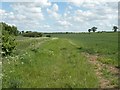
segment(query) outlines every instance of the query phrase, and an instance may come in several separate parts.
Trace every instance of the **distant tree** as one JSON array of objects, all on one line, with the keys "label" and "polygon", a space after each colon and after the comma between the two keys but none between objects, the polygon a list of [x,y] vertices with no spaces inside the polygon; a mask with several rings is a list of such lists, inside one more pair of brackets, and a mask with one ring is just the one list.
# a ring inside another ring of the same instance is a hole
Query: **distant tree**
[{"label": "distant tree", "polygon": [[114,33],[115,32],[117,32],[118,27],[117,26],[113,26]]},{"label": "distant tree", "polygon": [[27,31],[21,35],[25,36],[23,37],[42,37],[42,33],[38,32]]},{"label": "distant tree", "polygon": [[26,33],[31,33],[33,31],[26,31]]},{"label": "distant tree", "polygon": [[68,32],[65,33],[68,34]]},{"label": "distant tree", "polygon": [[21,34],[24,34],[24,31],[21,31]]},{"label": "distant tree", "polygon": [[88,29],[89,34],[91,31],[91,29]]},{"label": "distant tree", "polygon": [[46,37],[50,37],[52,36],[48,34],[47,36],[46,34]]},{"label": "distant tree", "polygon": [[92,27],[91,29],[94,33],[97,29],[97,27]]}]

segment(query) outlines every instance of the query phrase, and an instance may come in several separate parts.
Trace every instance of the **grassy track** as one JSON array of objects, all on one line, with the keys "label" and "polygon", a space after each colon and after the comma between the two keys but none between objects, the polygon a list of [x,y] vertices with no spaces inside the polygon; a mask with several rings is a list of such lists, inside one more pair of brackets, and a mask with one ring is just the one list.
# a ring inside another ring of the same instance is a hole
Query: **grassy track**
[{"label": "grassy track", "polygon": [[4,58],[3,63],[3,75],[4,73],[3,80],[3,87],[20,87],[24,88],[29,87],[29,88],[40,87],[62,87],[71,88],[75,87],[84,88],[94,88],[98,87],[98,80],[96,76],[95,75],[93,68],[88,62],[85,56],[83,56],[77,47],[71,44],[70,44],[69,40],[65,39],[60,39],[54,38],[48,39],[50,38],[42,40],[36,39],[27,39],[27,41],[19,41],[19,43],[17,49],[19,53],[20,54],[13,57],[10,57]]},{"label": "grassy track", "polygon": [[53,37],[65,38],[70,40],[71,42],[76,44],[79,48],[78,49],[82,52],[84,52],[85,56],[88,57],[88,61],[92,62],[93,67],[94,66],[96,73],[97,77],[98,76],[100,84],[100,87],[106,88],[107,87],[111,88],[116,87],[118,87],[118,75],[120,75],[119,73],[119,69],[115,67],[119,67],[118,64],[119,63],[118,56],[118,33],[89,33],[91,34],[87,33],[81,33],[79,34],[52,34]]},{"label": "grassy track", "polygon": [[72,88],[76,87],[81,88],[88,88],[109,87],[118,87],[117,77],[118,73],[117,68],[114,67],[119,65],[118,64],[118,33],[94,33],[88,34],[82,33],[84,34],[51,34],[53,38],[26,38],[18,37],[17,40],[17,47],[15,53],[12,57],[8,56],[10,57],[3,58],[3,87],[11,87],[30,88],[34,88],[38,87],[45,88],[45,87],[52,88],[62,87],[69,88],[67,87]]}]

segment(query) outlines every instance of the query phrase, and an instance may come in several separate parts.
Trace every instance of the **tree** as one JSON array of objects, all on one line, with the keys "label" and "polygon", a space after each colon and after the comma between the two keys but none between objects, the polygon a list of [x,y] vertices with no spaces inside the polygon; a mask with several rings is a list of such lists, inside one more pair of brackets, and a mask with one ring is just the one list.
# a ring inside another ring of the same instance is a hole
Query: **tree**
[{"label": "tree", "polygon": [[0,26],[0,28],[2,32],[2,37],[1,35],[2,39],[2,54],[3,56],[10,55],[12,53],[16,46],[16,44],[14,36],[16,36],[19,31],[18,32],[17,27],[13,26],[10,26],[5,23],[1,22],[3,23],[0,23],[1,28]]},{"label": "tree", "polygon": [[89,34],[91,30],[92,29],[88,29]]},{"label": "tree", "polygon": [[14,39],[13,36],[8,34],[7,32],[6,34],[2,35],[2,53],[3,51],[2,55],[4,56],[9,55],[11,55],[13,51],[14,50],[16,45],[15,41],[15,37]]},{"label": "tree", "polygon": [[38,32],[26,31],[26,33],[21,34],[25,37],[42,37],[42,33]]},{"label": "tree", "polygon": [[16,36],[19,35],[19,31],[18,31],[16,26],[12,26],[11,29],[12,34]]},{"label": "tree", "polygon": [[117,32],[118,27],[117,26],[113,26],[114,33],[115,32]]},{"label": "tree", "polygon": [[92,27],[91,29],[94,33],[97,29],[97,27]]},{"label": "tree", "polygon": [[24,31],[21,31],[22,34],[24,34]]},{"label": "tree", "polygon": [[52,36],[48,34],[47,36],[46,34],[46,37],[50,37]]}]

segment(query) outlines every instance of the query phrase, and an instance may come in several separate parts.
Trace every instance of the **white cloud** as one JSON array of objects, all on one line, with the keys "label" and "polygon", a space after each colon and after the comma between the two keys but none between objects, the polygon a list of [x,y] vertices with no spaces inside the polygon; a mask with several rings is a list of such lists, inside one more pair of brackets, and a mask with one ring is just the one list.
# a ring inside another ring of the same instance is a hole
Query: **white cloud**
[{"label": "white cloud", "polygon": [[32,8],[28,10],[29,12],[36,13],[41,13],[41,8],[39,7],[32,7]]},{"label": "white cloud", "polygon": [[78,6],[82,4],[83,4],[84,0],[67,0],[77,6]]},{"label": "white cloud", "polygon": [[6,13],[6,11],[1,9],[0,10],[0,15],[2,15]]},{"label": "white cloud", "polygon": [[[0,16],[4,16],[2,18],[9,23],[13,23],[17,25],[22,31],[22,29],[29,30],[63,30],[74,31],[87,30],[87,29],[92,27],[93,26],[97,26],[99,30],[100,29],[107,29],[111,28],[113,24],[117,24],[118,15],[117,4],[118,3],[102,3],[97,1],[93,2],[79,2],[78,0],[74,0],[70,1],[75,3],[74,4],[68,3],[64,11],[60,9],[59,4],[55,3],[50,3],[46,0],[45,1],[29,3],[15,3],[11,5],[13,10],[11,12],[0,9]],[[62,12],[57,12],[61,10]],[[46,13],[47,10],[47,15]],[[77,9],[76,7],[77,5]]]},{"label": "white cloud", "polygon": [[27,3],[22,4],[24,3],[16,3],[12,5],[13,10],[14,12],[14,16],[16,20],[24,20],[22,21],[29,19],[35,20],[37,16],[37,19],[42,20],[44,20],[44,18],[43,14],[41,10],[41,7],[32,6],[30,7],[28,6],[32,4],[30,3],[31,4]]},{"label": "white cloud", "polygon": [[96,15],[89,11],[76,10],[75,13],[74,17],[73,15],[73,20],[79,22],[84,22],[95,16]]},{"label": "white cloud", "polygon": [[[118,23],[118,14],[117,3],[113,2],[114,3],[110,3],[94,2],[85,2],[81,3],[83,4],[79,3],[78,7],[79,8],[73,11],[72,9],[72,13],[70,10],[71,13],[66,16],[64,12],[64,17],[66,17],[65,21],[66,20],[67,20],[73,24],[72,28],[69,29],[82,30],[86,30],[87,32],[87,29],[93,27],[93,26],[97,26],[98,28],[98,30],[111,30],[111,29],[114,24],[117,25]],[[75,3],[74,5],[71,4],[69,5],[74,7]]]},{"label": "white cloud", "polygon": [[69,22],[64,20],[61,21],[58,21],[58,25],[66,27],[71,26],[73,25]]},{"label": "white cloud", "polygon": [[57,19],[61,16],[58,14],[58,13],[51,10],[47,8],[47,11],[50,17],[54,19],[54,18]]},{"label": "white cloud", "polygon": [[[12,3],[11,5],[12,11],[10,12],[4,10],[0,10],[0,12],[2,15],[2,20],[7,22],[8,23],[14,23],[18,26],[19,30],[23,30],[26,29],[30,30],[34,29],[34,30],[38,28],[39,28],[39,24],[40,26],[44,19],[43,10],[42,12],[42,8],[40,5],[39,7],[34,4],[36,3],[31,4],[33,3]],[[36,24],[37,22],[37,26]]]},{"label": "white cloud", "polygon": [[6,18],[8,14],[7,13],[5,10],[1,9],[0,10],[0,21],[1,21],[5,20],[3,19]]},{"label": "white cloud", "polygon": [[99,2],[103,3],[110,2],[119,2],[119,0],[67,0],[65,1],[70,2],[76,5],[77,6],[82,5],[84,3],[95,3]]},{"label": "white cloud", "polygon": [[50,26],[48,25],[43,25],[44,28],[50,28]]},{"label": "white cloud", "polygon": [[57,12],[58,10],[58,5],[56,4],[54,4],[52,8],[53,10],[53,11]]},{"label": "white cloud", "polygon": [[67,15],[67,13],[64,13],[64,17],[68,16]]},{"label": "white cloud", "polygon": [[51,6],[51,3],[47,0],[35,0],[33,1],[37,3],[34,3],[39,6],[45,7],[48,6],[46,7]]},{"label": "white cloud", "polygon": [[58,20],[60,17],[60,16],[57,12],[59,8],[57,4],[53,4],[52,8],[50,9],[47,8],[47,11],[50,17],[54,19],[54,18]]},{"label": "white cloud", "polygon": [[72,6],[68,6],[68,9],[71,9],[69,10],[73,9]]}]

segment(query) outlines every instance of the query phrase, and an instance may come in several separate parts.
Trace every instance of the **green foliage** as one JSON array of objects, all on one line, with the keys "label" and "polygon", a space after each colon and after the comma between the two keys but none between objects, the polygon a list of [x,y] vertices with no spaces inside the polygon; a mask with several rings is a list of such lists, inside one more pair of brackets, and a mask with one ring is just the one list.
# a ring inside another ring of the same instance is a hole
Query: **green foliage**
[{"label": "green foliage", "polygon": [[115,32],[117,32],[118,27],[117,26],[113,26],[114,33]]},{"label": "green foliage", "polygon": [[18,31],[16,26],[11,26],[5,23],[2,22],[0,23],[2,27],[1,26],[2,30],[2,34],[4,34],[4,32],[8,33],[10,35],[14,35],[15,36],[19,35],[19,31]]},{"label": "green foliage", "polygon": [[[101,56],[103,57],[99,57],[98,60],[99,61],[103,63],[103,64],[107,64],[111,65],[118,66],[118,61],[117,63],[116,58],[115,57],[112,58],[108,57],[109,56],[105,57],[107,56]],[[112,59],[114,58],[115,58],[115,59]],[[117,56],[117,55],[116,54],[116,56]]]},{"label": "green foliage", "polygon": [[51,37],[51,35],[46,35],[46,37]]},{"label": "green foliage", "polygon": [[19,88],[21,84],[20,80],[12,79],[9,81],[9,88]]},{"label": "green foliage", "polygon": [[26,33],[22,32],[24,34],[21,34],[25,37],[42,37],[42,33],[29,31],[26,31]]},{"label": "green foliage", "polygon": [[90,29],[88,29],[89,34],[92,30],[94,33],[97,29],[97,27],[93,27]]},{"label": "green foliage", "polygon": [[[93,68],[87,61],[85,57],[80,54],[80,52],[77,52],[76,47],[69,43],[69,41],[65,39],[59,39],[45,38],[45,40],[38,38],[40,39],[32,38],[34,39],[30,39],[19,41],[19,48],[18,46],[17,50],[23,53],[19,53],[19,55],[11,58],[12,59],[7,58],[7,61],[5,57],[4,59],[3,66],[4,71],[3,76],[3,82],[2,84],[3,88],[9,88],[9,86],[13,87],[14,88],[18,87],[21,88],[97,88],[98,86],[98,80],[96,76],[95,75]],[[37,53],[34,49],[35,47],[40,47],[37,49]],[[16,82],[11,82],[11,80],[13,80]],[[32,43],[30,44],[28,46],[28,43]],[[40,43],[44,41],[44,43]],[[15,79],[12,77],[16,77]],[[33,49],[32,51],[31,48],[33,48]],[[34,44],[35,46],[32,45]],[[17,81],[19,80],[20,82]],[[24,44],[24,48],[23,46]]]},{"label": "green foliage", "polygon": [[[117,55],[118,49],[118,33],[97,33],[85,34],[81,33],[83,34],[49,34],[53,37],[58,37],[58,39],[50,38],[39,38],[19,37],[17,40],[18,44],[16,48],[17,56],[13,57],[8,56],[7,58],[3,58],[3,82],[2,84],[3,88],[10,88],[8,87],[17,88],[15,87],[24,88],[75,88],[97,88],[98,86],[98,80],[93,68],[91,64],[88,62],[86,57],[82,55],[82,52],[87,52],[93,54],[98,54],[102,57],[97,59],[103,63],[113,65],[118,62],[118,53]],[[111,80],[112,80],[113,85],[115,85],[117,80],[116,81],[116,76],[112,76],[112,74],[108,71],[107,71],[103,68],[102,72],[105,77]],[[70,41],[71,41],[76,44],[70,44],[69,40]]]},{"label": "green foliage", "polygon": [[97,29],[97,27],[92,27],[91,29],[94,33]]},{"label": "green foliage", "polygon": [[91,32],[91,29],[88,29],[88,32]]},{"label": "green foliage", "polygon": [[0,23],[1,24],[2,34],[2,54],[3,56],[10,55],[13,51],[14,50],[16,45],[15,41],[15,37],[14,36],[18,35],[19,30],[18,32],[17,27],[13,26],[10,26],[5,23]]},{"label": "green foliage", "polygon": [[13,51],[14,50],[16,45],[15,40],[12,35],[11,37],[9,34],[6,34],[2,36],[2,49],[3,53],[2,54],[3,56],[10,55]]},{"label": "green foliage", "polygon": [[118,60],[120,60],[120,59],[118,59],[119,54],[118,51],[118,33],[116,32],[117,33],[109,32],[111,33],[105,32],[101,33],[93,33],[89,34],[85,33],[75,34],[49,34],[53,37],[56,37],[69,39],[73,41],[72,42],[76,43],[79,47],[81,47],[83,48],[78,51],[82,51],[92,54],[96,54],[96,53],[102,56],[102,57],[106,57],[107,58],[102,58],[101,61],[105,61],[103,62],[117,66],[118,64]]}]

